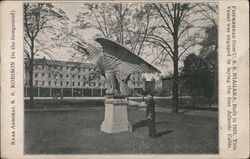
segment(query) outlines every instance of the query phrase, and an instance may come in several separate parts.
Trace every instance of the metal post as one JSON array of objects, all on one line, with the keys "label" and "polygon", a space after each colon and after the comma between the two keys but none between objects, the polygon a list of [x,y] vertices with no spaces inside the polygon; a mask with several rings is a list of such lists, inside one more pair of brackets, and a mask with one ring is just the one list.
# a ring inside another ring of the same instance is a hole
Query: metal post
[{"label": "metal post", "polygon": [[50,97],[52,97],[52,91],[50,86]]},{"label": "metal post", "polygon": [[84,89],[82,87],[82,95],[81,95],[83,98],[83,91]]},{"label": "metal post", "polygon": [[60,94],[61,100],[63,100],[63,96],[64,96],[63,92],[63,88],[61,88],[61,96]]},{"label": "metal post", "polygon": [[73,91],[74,91],[72,86],[72,97],[74,96],[74,92]]},{"label": "metal post", "polygon": [[27,85],[25,88],[25,96],[27,97],[28,96]]},{"label": "metal post", "polygon": [[91,97],[93,97],[93,88],[91,88]]},{"label": "metal post", "polygon": [[100,88],[100,95],[102,98],[103,95],[102,88]]},{"label": "metal post", "polygon": [[38,97],[40,97],[40,87],[38,87]]}]

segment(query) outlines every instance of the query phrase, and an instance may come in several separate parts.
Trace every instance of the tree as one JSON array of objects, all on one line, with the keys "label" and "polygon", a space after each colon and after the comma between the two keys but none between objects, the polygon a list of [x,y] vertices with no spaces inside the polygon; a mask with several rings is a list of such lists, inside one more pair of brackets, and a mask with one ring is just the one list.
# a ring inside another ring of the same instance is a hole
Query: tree
[{"label": "tree", "polygon": [[205,29],[205,35],[203,39],[200,43],[201,48],[200,53],[201,58],[205,61],[209,68],[211,73],[210,87],[211,88],[207,90],[207,94],[209,97],[209,107],[211,104],[211,100],[212,96],[217,97],[218,97],[218,17],[218,4],[214,3],[216,4],[201,3],[200,5],[199,3],[199,10],[210,25],[206,26]]},{"label": "tree", "polygon": [[209,107],[211,104],[210,100],[214,90],[213,89],[213,78],[212,73],[207,62],[199,56],[198,56],[194,54],[190,54],[185,58],[184,63],[184,65],[182,75],[182,77],[185,83],[185,88],[187,88],[191,94],[191,95],[193,99],[193,106],[197,105],[196,104],[196,98],[198,95],[206,97],[210,98],[209,99]]},{"label": "tree", "polygon": [[173,63],[173,78],[174,82],[173,87],[173,107],[172,111],[176,113],[178,112],[178,107],[179,103],[178,98],[179,95],[178,90],[179,89],[178,82],[179,82],[178,75],[178,71],[179,61],[182,55],[184,54],[197,43],[195,38],[198,34],[193,33],[193,36],[189,36],[188,32],[194,28],[194,23],[200,20],[197,18],[190,18],[193,14],[193,10],[194,6],[186,3],[168,3],[164,4],[158,3],[160,4],[153,4],[155,11],[155,18],[158,19],[158,23],[156,27],[151,28],[150,32],[148,35],[148,39],[153,43],[161,48],[162,48],[161,54],[158,55],[159,58],[162,54],[163,59],[167,58],[167,54],[170,57]]},{"label": "tree", "polygon": [[50,58],[54,58],[50,52],[50,48],[52,46],[47,44],[51,44],[50,37],[54,36],[60,36],[59,32],[61,30],[55,27],[61,25],[59,24],[63,24],[65,25],[68,19],[65,13],[60,9],[55,8],[52,4],[48,3],[25,3],[24,6],[24,42],[25,40],[24,48],[24,52],[25,56],[28,60],[29,65],[28,66],[29,79],[30,97],[30,104],[32,107],[34,102],[33,87],[33,74],[34,60],[35,56],[42,53],[50,57]]},{"label": "tree", "polygon": [[90,3],[86,3],[83,7],[83,11],[78,15],[75,23],[78,29],[94,28],[100,32],[95,36],[100,36],[111,39],[123,45],[127,46],[130,50],[134,52],[138,55],[141,55],[142,49],[143,51],[143,46],[147,37],[147,32],[150,25],[151,5],[145,4],[136,4],[114,3],[104,3],[98,4]]},{"label": "tree", "polygon": [[[162,50],[157,54],[156,59],[161,62],[166,62],[170,59],[173,65],[173,107],[172,111],[176,113],[178,112],[179,100],[179,70],[180,72],[179,63],[189,54],[191,50],[198,53],[200,49],[200,43],[204,37],[205,33],[205,28],[215,22],[214,16],[211,15],[208,8],[210,7],[217,11],[213,4],[208,3],[204,4],[196,3],[153,3],[154,13],[154,17],[157,21],[155,26],[151,27],[147,36],[149,41],[157,46]],[[207,9],[203,9],[205,5]],[[206,15],[207,17],[203,16]]]}]

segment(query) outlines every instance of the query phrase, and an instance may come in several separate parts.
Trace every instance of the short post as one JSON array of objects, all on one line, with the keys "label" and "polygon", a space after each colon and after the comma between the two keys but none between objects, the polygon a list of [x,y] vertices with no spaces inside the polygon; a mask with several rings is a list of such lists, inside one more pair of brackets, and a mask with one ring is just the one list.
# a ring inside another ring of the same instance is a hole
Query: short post
[{"label": "short post", "polygon": [[48,96],[52,97],[52,93],[51,86],[49,90],[51,91],[49,93],[51,94]]},{"label": "short post", "polygon": [[91,97],[93,97],[93,88],[91,88]]},{"label": "short post", "polygon": [[38,87],[38,97],[40,97],[40,87]]},{"label": "short post", "polygon": [[25,96],[27,97],[28,96],[27,85],[25,88]]},{"label": "short post", "polygon": [[63,100],[63,95],[64,97],[63,92],[63,88],[61,88],[61,100]]}]

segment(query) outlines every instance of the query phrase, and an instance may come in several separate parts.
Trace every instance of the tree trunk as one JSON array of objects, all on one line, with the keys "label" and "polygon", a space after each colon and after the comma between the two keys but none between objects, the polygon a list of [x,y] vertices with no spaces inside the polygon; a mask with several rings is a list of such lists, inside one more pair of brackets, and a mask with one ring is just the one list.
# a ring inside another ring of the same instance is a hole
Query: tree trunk
[{"label": "tree trunk", "polygon": [[192,101],[193,109],[195,109],[196,105],[196,89],[194,87],[192,95],[192,100],[193,102]]},{"label": "tree trunk", "polygon": [[210,101],[208,101],[209,105],[209,107],[210,109],[212,104],[211,100],[212,102],[211,98],[212,98],[210,95],[208,100]]},{"label": "tree trunk", "polygon": [[173,105],[172,112],[174,113],[178,113],[178,107],[179,103],[178,96],[178,60],[176,61],[174,61],[174,77],[173,92]]},{"label": "tree trunk", "polygon": [[32,108],[34,105],[34,96],[33,92],[34,94],[33,87],[33,78],[34,62],[34,38],[31,38],[31,45],[30,49],[31,53],[29,61],[29,73],[30,77],[29,80],[30,96],[30,104],[29,104]]},{"label": "tree trunk", "polygon": [[33,86],[33,59],[30,59],[29,64],[29,77],[30,75],[29,81],[30,95],[30,97],[29,106],[33,107],[34,105],[34,101]]},{"label": "tree trunk", "polygon": [[178,113],[179,100],[178,97],[179,93],[177,92],[179,92],[178,79],[178,60],[179,62],[178,57],[178,32],[176,32],[176,35],[175,33],[173,37],[174,43],[174,51],[173,58],[174,72],[174,76],[173,93],[173,105],[172,112],[174,113]]}]

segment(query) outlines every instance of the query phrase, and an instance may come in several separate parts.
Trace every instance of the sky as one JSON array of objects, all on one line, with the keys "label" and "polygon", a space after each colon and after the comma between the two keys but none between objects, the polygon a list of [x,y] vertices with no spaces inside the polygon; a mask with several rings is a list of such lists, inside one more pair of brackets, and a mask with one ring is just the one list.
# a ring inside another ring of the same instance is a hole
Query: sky
[{"label": "sky", "polygon": [[[83,10],[82,5],[79,5],[79,1],[78,3],[70,2],[66,3],[68,2],[62,3],[63,2],[57,3],[56,2],[52,4],[57,8],[59,8],[63,10],[66,14],[69,19],[69,25],[72,25],[72,22],[74,22],[76,18],[76,14],[77,15]],[[69,51],[65,48],[60,48],[62,49],[56,48],[58,49],[53,49],[53,53],[55,54],[54,58],[56,59],[54,60],[61,60],[66,61],[70,59],[70,53],[66,53]],[[95,39],[92,37],[96,35],[92,33],[96,31],[97,30],[91,29],[85,29],[87,30],[83,30],[82,33],[84,35],[84,39],[88,41],[91,40],[91,41]],[[163,67],[165,68],[154,66],[163,73],[159,74],[165,76],[170,72],[171,72],[172,68],[171,63],[169,68]],[[154,76],[155,79],[159,79],[159,75],[151,74],[144,74],[147,80],[151,80]],[[153,61],[154,57],[152,56],[150,56],[146,58],[144,56],[144,60],[145,60],[149,63]],[[38,56],[37,58],[43,58]]]},{"label": "sky", "polygon": [[58,3],[53,3],[56,8],[59,8],[66,12],[67,15],[70,20],[70,21],[74,21],[77,14],[81,11],[81,6],[83,5],[79,5],[79,1],[77,4],[73,2],[65,3],[67,2],[63,3],[62,2]]},{"label": "sky", "polygon": [[[69,19],[69,25],[73,26],[72,25],[72,22],[74,22],[76,18],[76,15],[83,10],[82,6],[84,5],[77,2],[69,2],[61,3],[63,2],[57,3],[56,2],[52,4],[57,8],[58,8],[62,9],[65,12]],[[70,56],[70,53],[64,53],[68,51],[67,48],[63,48],[61,49],[57,49],[53,50],[55,57],[56,60],[65,60],[65,61],[69,60]],[[173,70],[173,65],[171,59],[168,64],[162,67],[158,66],[154,66],[162,72],[161,75],[166,76],[170,74]],[[86,41],[93,41],[94,39],[95,34],[96,30],[94,29],[85,29],[87,30],[82,30],[82,32],[81,33]],[[143,59],[149,63],[151,63],[155,57],[156,56],[148,56],[146,57],[142,57]],[[148,81],[149,80],[153,77],[157,79],[160,77],[153,75],[145,75]],[[180,62],[180,66],[182,65]]]}]

